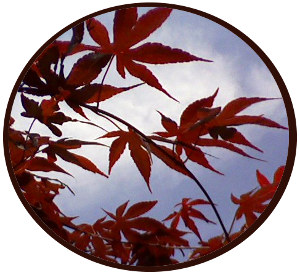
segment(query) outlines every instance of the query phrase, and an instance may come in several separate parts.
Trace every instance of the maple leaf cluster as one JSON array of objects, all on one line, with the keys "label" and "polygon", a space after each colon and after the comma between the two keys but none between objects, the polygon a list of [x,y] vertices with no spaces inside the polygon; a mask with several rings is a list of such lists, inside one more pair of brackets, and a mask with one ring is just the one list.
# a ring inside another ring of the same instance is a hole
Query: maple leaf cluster
[{"label": "maple leaf cluster", "polygon": [[[231,230],[227,232],[215,204],[197,178],[189,169],[187,163],[191,161],[216,173],[223,174],[210,164],[202,147],[220,147],[246,157],[256,159],[238,146],[242,145],[263,152],[254,145],[238,130],[238,126],[250,124],[281,129],[287,128],[261,115],[240,115],[240,113],[253,104],[273,100],[272,98],[242,97],[233,100],[223,107],[213,107],[219,88],[214,94],[191,103],[182,113],[178,123],[160,112],[162,126],[165,130],[146,135],[126,121],[112,113],[99,108],[99,103],[124,92],[129,91],[146,84],[174,99],[144,64],[162,64],[197,61],[210,62],[180,49],[175,49],[160,43],[140,43],[162,26],[173,10],[166,8],[154,8],[139,17],[137,8],[128,8],[115,11],[112,41],[105,26],[97,18],[92,18],[75,26],[70,41],[55,40],[38,57],[27,72],[18,90],[23,110],[20,115],[32,121],[28,130],[17,130],[13,128],[14,118],[10,119],[8,133],[8,144],[12,168],[24,197],[35,213],[49,228],[71,245],[93,256],[107,261],[129,265],[146,266],[159,266],[179,263],[175,251],[188,248],[191,252],[187,258],[193,260],[219,249],[238,236],[251,226],[265,209],[276,191],[284,171],[283,165],[277,170],[272,184],[264,175],[257,171],[259,188],[242,195],[238,198],[232,195],[230,200],[238,206],[234,221],[245,217],[245,224],[240,231],[231,234]],[[176,205],[174,211],[162,220],[145,216],[159,201],[142,201],[129,206],[129,200],[116,208],[115,213],[103,209],[105,215],[92,224],[76,224],[76,217],[67,217],[54,201],[64,188],[75,195],[70,187],[55,176],[61,173],[74,176],[65,170],[58,160],[66,162],[106,178],[112,173],[112,169],[127,148],[134,163],[150,191],[151,187],[150,180],[154,156],[170,168],[188,177],[198,185],[206,198],[184,198]],[[114,139],[109,146],[99,142],[64,137],[60,126],[66,123],[83,123],[107,132],[99,139]],[[85,146],[109,147],[109,164],[108,173],[103,172],[96,164],[86,157],[72,151]],[[116,63],[116,71],[121,77],[126,78],[126,71],[141,82],[131,86],[117,87],[103,83],[114,59]],[[202,237],[201,232],[207,223],[222,226],[223,233],[206,241]],[[88,120],[91,113],[110,122],[116,129],[108,131],[97,122]],[[32,131],[33,124],[37,122],[49,129],[52,135],[44,136]],[[73,63],[70,72],[65,74],[65,59],[74,54],[80,54],[79,59]],[[201,207],[211,207],[217,218],[217,222],[203,214]],[[199,243],[197,248],[191,246],[185,235],[192,233]],[[89,35],[99,46],[86,45],[82,43],[84,35]],[[70,108],[83,118],[83,121],[72,117],[66,108]],[[45,172],[51,175],[45,177]]]},{"label": "maple leaf cluster", "polygon": [[[234,204],[238,205],[233,221],[231,228],[232,229],[235,220],[238,220],[244,217],[246,222],[238,231],[230,235],[230,239],[231,241],[237,238],[251,226],[258,218],[258,214],[260,214],[267,208],[270,201],[273,197],[279,185],[282,178],[284,172],[285,166],[280,166],[274,174],[273,182],[270,182],[266,176],[262,174],[258,169],[256,172],[257,180],[260,186],[251,191],[241,195],[239,199],[233,195],[231,195],[231,199]],[[202,243],[201,247],[192,251],[189,259],[197,259],[212,252],[225,246],[228,242],[223,235],[211,238],[207,241]]]},{"label": "maple leaf cluster", "polygon": [[239,205],[235,216],[237,220],[244,216],[246,220],[246,226],[248,227],[252,225],[256,221],[257,217],[257,213],[261,213],[265,210],[268,205],[268,203],[273,197],[277,189],[283,175],[284,170],[285,166],[280,166],[274,174],[274,178],[272,183],[257,169],[257,179],[260,186],[258,190],[256,189],[249,192],[240,196],[240,199],[239,199],[233,195],[231,197],[232,203]]}]

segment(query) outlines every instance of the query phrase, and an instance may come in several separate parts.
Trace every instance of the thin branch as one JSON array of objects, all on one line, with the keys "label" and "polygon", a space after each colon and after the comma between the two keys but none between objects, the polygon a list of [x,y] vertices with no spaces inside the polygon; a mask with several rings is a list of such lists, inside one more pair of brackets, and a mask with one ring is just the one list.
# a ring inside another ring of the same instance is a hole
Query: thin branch
[{"label": "thin branch", "polygon": [[150,138],[139,130],[126,121],[120,118],[115,115],[108,112],[89,105],[87,104],[82,104],[82,106],[92,111],[97,114],[104,114],[104,115],[116,120],[125,125],[134,131],[142,137],[148,143],[152,145],[163,154],[171,160],[177,165],[184,169],[188,176],[196,183],[207,199],[212,207],[225,235],[226,240],[230,243],[230,239],[227,231],[216,207],[210,196],[204,187],[196,177],[187,167],[164,150],[158,145]]},{"label": "thin branch", "polygon": [[112,120],[108,117],[102,114],[97,114],[100,116],[104,118],[110,122],[117,128],[121,131],[123,130]]},{"label": "thin branch", "polygon": [[92,233],[82,230],[76,226],[71,225],[67,224],[64,223],[63,226],[67,227],[76,231],[78,231],[88,235],[92,237],[97,237],[105,241],[110,242],[116,242],[124,244],[137,245],[135,244],[141,245],[158,246],[164,248],[173,249],[192,250],[198,249],[202,247],[184,246],[176,246],[164,245],[157,243],[145,243],[137,242],[139,243],[134,242],[124,241],[117,241],[113,239],[105,237],[102,236],[98,234]]},{"label": "thin branch", "polygon": [[51,181],[55,181],[59,183],[63,186],[66,187],[75,197],[75,193],[74,192],[68,185],[57,179],[49,178],[50,177],[39,176],[35,174],[33,174],[33,176],[43,180],[44,179]]},{"label": "thin branch", "polygon": [[31,130],[35,121],[36,121],[36,118],[34,118],[31,123],[28,130],[27,129],[26,136],[24,146],[23,157],[22,155],[21,161],[23,161],[25,157],[25,153],[27,149],[26,147],[27,143],[30,133]]},{"label": "thin branch", "polygon": [[107,75],[109,69],[114,58],[114,55],[112,55],[109,62],[103,77],[101,83],[101,85],[99,90],[97,99],[97,103],[96,107],[99,108],[99,104],[101,95],[102,89],[104,82],[105,79]]},{"label": "thin branch", "polygon": [[228,233],[230,234],[233,228],[234,223],[236,219],[236,212],[233,219]]},{"label": "thin branch", "polygon": [[84,121],[76,119],[72,119],[72,120],[69,121],[72,122],[79,122],[85,124],[91,125],[96,127],[102,130],[107,133],[108,131],[104,128],[98,125],[97,125],[94,123],[88,121]]},{"label": "thin branch", "polygon": [[[152,138],[150,139],[155,140],[167,143],[174,145],[173,146],[178,144],[193,150],[197,150],[194,148],[198,148],[194,145],[192,145],[181,141],[175,140],[175,141],[165,138],[158,136],[152,135],[147,137]],[[219,159],[219,158],[213,155],[202,151],[205,155],[212,157],[212,158]]]}]

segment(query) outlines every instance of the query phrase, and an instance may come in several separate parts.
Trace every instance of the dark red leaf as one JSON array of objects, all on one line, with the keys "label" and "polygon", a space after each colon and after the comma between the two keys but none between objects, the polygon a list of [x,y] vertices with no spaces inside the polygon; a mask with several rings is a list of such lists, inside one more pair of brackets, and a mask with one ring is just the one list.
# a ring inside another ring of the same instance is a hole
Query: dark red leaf
[{"label": "dark red leaf", "polygon": [[55,163],[51,162],[44,158],[40,157],[34,157],[26,163],[25,169],[32,171],[39,171],[48,172],[52,171],[65,173],[69,175],[71,175],[57,165]]},{"label": "dark red leaf", "polygon": [[163,24],[164,22],[169,16],[172,10],[173,9],[165,8],[156,8],[149,11],[138,19],[136,23],[133,27],[131,34],[130,44],[128,46],[130,47],[145,39],[146,38]]},{"label": "dark red leaf", "polygon": [[130,154],[138,169],[145,180],[147,184],[149,190],[151,193],[150,183],[151,163],[150,157],[148,152],[144,149],[143,149],[141,145],[141,141],[140,137],[135,134],[131,134],[130,136],[129,145]]},{"label": "dark red leaf", "polygon": [[126,68],[130,74],[140,79],[149,85],[161,91],[171,98],[177,101],[177,100],[170,95],[161,85],[157,79],[147,67],[141,64],[136,63],[128,59],[127,58],[125,65]]},{"label": "dark red leaf", "polygon": [[68,149],[75,149],[79,148],[83,145],[98,145],[105,146],[104,144],[96,142],[84,141],[76,139],[73,139],[64,138],[60,139],[55,142],[55,146],[57,146]]},{"label": "dark red leaf", "polygon": [[244,145],[252,148],[258,151],[263,152],[262,150],[255,146],[246,139],[240,132],[236,131],[234,135],[231,138],[227,139],[227,141],[238,144]]},{"label": "dark red leaf", "polygon": [[260,172],[258,169],[256,172],[258,183],[259,183],[261,187],[268,186],[271,184],[267,178],[261,173]]},{"label": "dark red leaf", "polygon": [[175,218],[175,217],[178,213],[176,211],[172,213],[164,219],[163,220],[163,221],[167,221],[172,219]]},{"label": "dark red leaf", "polygon": [[45,83],[41,80],[37,73],[32,69],[30,68],[27,72],[23,80],[23,82],[27,85],[31,87],[35,87],[41,89],[43,89],[45,87]]},{"label": "dark red leaf", "polygon": [[69,46],[68,53],[73,51],[74,48],[82,42],[84,33],[84,22],[82,22],[80,23],[74,27],[72,29],[73,34],[72,35],[71,41]]},{"label": "dark red leaf", "polygon": [[180,127],[184,127],[187,124],[193,123],[200,119],[197,117],[199,117],[198,112],[202,110],[204,109],[202,108],[208,108],[212,107],[214,100],[218,93],[219,89],[217,89],[215,93],[212,96],[198,100],[189,105],[183,112],[180,119]]},{"label": "dark red leaf", "polygon": [[112,131],[108,133],[107,133],[104,135],[98,138],[98,139],[103,138],[108,138],[117,137],[125,134],[127,132],[119,130],[117,131]]},{"label": "dark red leaf", "polygon": [[253,104],[264,101],[268,100],[272,100],[272,98],[261,98],[255,97],[251,98],[241,97],[230,102],[225,106],[219,116],[219,119],[225,119],[230,118],[234,116],[238,113],[245,109]]},{"label": "dark red leaf", "polygon": [[256,158],[251,156],[246,153],[241,149],[230,143],[226,141],[221,140],[217,140],[207,139],[202,138],[197,141],[197,145],[199,146],[218,147],[224,148],[239,154],[253,159],[258,159]]},{"label": "dark red leaf", "polygon": [[116,219],[117,219],[123,216],[125,210],[129,202],[128,200],[127,202],[126,202],[120,206],[116,209]]},{"label": "dark red leaf", "polygon": [[49,48],[54,47],[55,47],[58,49],[59,53],[59,55],[61,58],[67,56],[67,55],[71,55],[84,51],[99,51],[99,47],[95,46],[88,45],[82,44],[77,44],[72,47],[70,51],[69,50],[71,46],[71,42],[69,41],[61,41],[55,40],[50,46],[49,44]]},{"label": "dark red leaf", "polygon": [[165,46],[159,43],[146,43],[138,47],[133,49],[129,51],[129,57],[136,61],[153,64],[163,64],[183,62],[200,61],[204,61],[209,62],[211,61],[189,54],[189,53],[179,49],[175,49],[168,46]]},{"label": "dark red leaf", "polygon": [[149,232],[155,232],[161,229],[167,228],[163,225],[163,224],[156,220],[152,218],[144,217],[140,217],[130,220],[128,220],[127,225],[132,228]]},{"label": "dark red leaf", "polygon": [[180,213],[177,213],[177,214],[174,218],[171,224],[171,228],[175,228],[176,229],[180,221],[180,216],[181,218]]},{"label": "dark red leaf", "polygon": [[143,201],[145,202],[140,202],[133,205],[129,208],[124,216],[126,219],[130,219],[135,218],[144,214],[149,211],[156,205],[157,201]]},{"label": "dark red leaf", "polygon": [[54,153],[60,157],[65,161],[72,163],[79,166],[84,169],[92,172],[97,173],[106,177],[108,177],[107,175],[97,168],[95,164],[86,158],[82,156],[72,153],[67,150],[62,148],[63,147],[58,147],[54,145],[52,145],[42,151],[47,152],[51,151],[50,152]]},{"label": "dark red leaf", "polygon": [[215,223],[205,217],[204,214],[202,214],[199,210],[192,208],[191,207],[189,214],[190,217],[199,218],[197,219],[203,220],[208,223]]},{"label": "dark red leaf", "polygon": [[111,57],[111,55],[107,54],[95,53],[91,53],[86,55],[79,59],[75,65],[73,67],[67,79],[66,83],[69,85],[76,86],[80,86],[88,84],[96,78],[107,64],[109,61]]},{"label": "dark red leaf", "polygon": [[22,105],[24,108],[26,112],[21,114],[23,115],[22,116],[30,117],[34,117],[35,118],[39,116],[41,112],[40,108],[39,107],[39,103],[33,100],[28,98],[22,93],[21,96],[21,101]]},{"label": "dark red leaf", "polygon": [[210,202],[207,201],[202,199],[196,199],[188,203],[190,206],[199,205],[204,205],[202,204],[206,205],[210,205]]},{"label": "dark red leaf", "polygon": [[97,20],[93,18],[92,19],[88,19],[86,22],[88,31],[94,41],[100,45],[104,51],[111,48],[109,36],[108,32],[105,26]]},{"label": "dark red leaf", "polygon": [[186,227],[188,227],[201,241],[201,237],[197,227],[195,223],[192,219],[189,218],[189,215],[185,215],[185,213],[182,213],[181,216],[184,222]]},{"label": "dark red leaf", "polygon": [[274,175],[273,183],[275,184],[279,184],[282,178],[284,172],[285,166],[280,166],[282,167],[279,167],[276,171]]},{"label": "dark red leaf", "polygon": [[152,153],[157,157],[163,161],[166,165],[175,170],[185,175],[190,176],[186,169],[184,164],[180,158],[170,149],[166,147],[161,145],[157,145],[155,146],[152,144],[150,144],[150,148]]},{"label": "dark red leaf", "polygon": [[186,153],[187,158],[192,161],[198,164],[215,172],[221,175],[223,175],[224,174],[218,171],[210,165],[210,164],[206,158],[205,155],[199,148],[195,147],[192,149],[185,147],[184,149]]},{"label": "dark red leaf", "polygon": [[218,117],[218,122],[217,122],[219,126],[231,126],[249,124],[254,124],[269,127],[278,128],[287,130],[288,128],[285,127],[273,121],[262,116],[253,116],[245,115],[243,116],[235,116],[224,120],[220,120]]},{"label": "dark red leaf", "polygon": [[125,79],[125,68],[124,59],[122,55],[119,55],[117,58],[116,62],[117,70],[121,77]]},{"label": "dark red leaf", "polygon": [[129,48],[132,45],[128,44],[130,43],[132,29],[135,25],[137,21],[137,10],[136,6],[131,8],[120,9],[115,12],[113,31],[114,35],[114,45],[117,50]]},{"label": "dark red leaf", "polygon": [[111,170],[114,165],[118,160],[123,153],[125,149],[126,145],[128,141],[126,136],[120,136],[120,137],[113,141],[110,148],[109,161],[109,175],[111,172]]},{"label": "dark red leaf", "polygon": [[[88,85],[84,87],[80,90],[78,92],[78,96],[76,97],[76,101],[88,103],[95,103],[99,98],[100,100],[98,101],[103,101],[123,92],[130,90],[139,86],[143,85],[143,83],[139,84],[138,84],[127,87],[121,87],[119,88],[109,85],[94,84]],[[100,94],[100,98],[99,97],[99,92]]]},{"label": "dark red leaf", "polygon": [[78,104],[73,102],[69,100],[66,100],[66,102],[68,105],[72,110],[86,119],[89,120],[87,116],[85,114],[83,110]]},{"label": "dark red leaf", "polygon": [[160,112],[158,110],[158,112],[161,116],[161,122],[164,128],[171,134],[176,134],[178,129],[177,123],[171,119],[167,117]]}]

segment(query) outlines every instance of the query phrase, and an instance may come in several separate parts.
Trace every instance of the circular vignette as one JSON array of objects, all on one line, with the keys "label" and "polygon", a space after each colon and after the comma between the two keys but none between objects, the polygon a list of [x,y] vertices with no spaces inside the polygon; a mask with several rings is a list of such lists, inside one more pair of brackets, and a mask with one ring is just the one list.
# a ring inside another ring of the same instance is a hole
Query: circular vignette
[{"label": "circular vignette", "polygon": [[[163,271],[179,269],[199,264],[215,258],[227,252],[242,242],[255,232],[273,211],[283,194],[288,182],[293,168],[295,157],[297,139],[296,138],[296,124],[294,112],[290,97],[286,87],[279,73],[273,64],[264,52],[249,38],[243,33],[234,27],[220,19],[201,11],[194,9],[178,5],[159,3],[136,3],[117,6],[93,13],[78,20],[69,25],[60,31],[47,41],[31,58],[22,71],[14,87],[8,103],[5,118],[3,134],[4,144],[4,150],[7,168],[15,190],[24,206],[33,218],[51,237],[70,250],[86,258],[95,262],[120,269],[139,271]],[[43,51],[50,44],[57,38],[71,28],[89,18],[120,9],[131,7],[165,7],[180,10],[198,15],[208,19],[226,28],[245,42],[248,46],[252,48],[255,52],[265,64],[274,78],[283,98],[287,113],[289,129],[289,143],[287,161],[283,176],[278,188],[274,196],[266,209],[258,218],[245,232],[225,246],[213,252],[198,259],[166,266],[155,266],[151,267],[137,266],[128,266],[120,264],[115,264],[89,255],[73,246],[54,233],[36,214],[25,199],[20,189],[11,165],[8,146],[8,132],[9,120],[14,100],[19,86],[27,71],[35,60]]]}]

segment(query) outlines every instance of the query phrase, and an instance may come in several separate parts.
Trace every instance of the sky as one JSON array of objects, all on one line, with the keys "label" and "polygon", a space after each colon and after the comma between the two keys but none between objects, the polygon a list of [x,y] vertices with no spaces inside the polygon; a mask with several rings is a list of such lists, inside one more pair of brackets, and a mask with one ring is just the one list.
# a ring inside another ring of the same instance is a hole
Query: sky
[{"label": "sky", "polygon": [[[102,108],[126,120],[147,134],[157,131],[163,130],[157,110],[178,122],[181,113],[193,101],[211,95],[219,87],[220,91],[215,101],[215,106],[222,106],[232,99],[242,96],[281,97],[280,91],[268,69],[252,49],[239,38],[223,27],[207,19],[181,11],[174,11],[163,25],[146,40],[150,42],[157,42],[187,51],[197,56],[213,60],[213,63],[195,62],[190,63],[148,66],[166,90],[181,102],[176,103],[157,90],[145,85],[101,103]],[[204,198],[197,186],[186,177],[168,168],[165,164],[154,158],[150,182],[153,193],[149,193],[146,184],[126,150],[118,162],[113,168],[109,180],[62,161],[59,163],[66,171],[72,171],[75,179],[62,175],[57,176],[72,187],[76,197],[65,190],[57,197],[56,201],[66,215],[79,216],[77,222],[93,222],[104,215],[102,208],[111,211],[129,199],[132,204],[144,200],[158,200],[159,204],[148,214],[162,219],[172,212],[174,207],[183,197]],[[242,148],[253,156],[267,160],[262,162],[246,158],[236,154],[215,148],[203,150],[218,158],[209,158],[210,163],[226,175],[221,176],[201,167],[190,164],[188,166],[206,188],[217,205],[226,227],[229,228],[236,209],[230,201],[230,193],[238,196],[257,186],[255,172],[257,168],[271,180],[277,167],[284,164],[286,160],[288,144],[288,131],[256,126],[241,126],[240,130],[252,143],[263,150],[263,154],[247,148]],[[287,120],[283,102],[281,99],[253,105],[244,113],[251,114],[262,114],[287,127]],[[66,136],[87,140],[93,140],[103,134],[99,129],[72,123],[67,123],[61,127]],[[108,149],[103,147],[86,147],[77,151],[95,162],[100,169],[106,172],[108,168]],[[117,86],[128,86],[141,81],[128,75],[124,81],[117,73],[113,64],[105,83]],[[21,109],[18,97],[12,113],[16,119],[15,128],[27,130],[32,120],[18,117]],[[222,233],[220,225],[209,225],[199,222],[199,230],[204,239]],[[96,17],[112,31],[113,12]],[[45,126],[35,123],[32,130],[49,135],[51,134]],[[200,209],[211,219],[217,221],[209,206],[205,206]],[[105,121],[88,114],[92,122],[94,118],[106,128],[114,130],[112,126]],[[70,64],[80,56],[74,55],[66,61]],[[68,32],[59,39],[66,40],[70,38],[71,32]],[[94,42],[86,36],[84,42],[92,44]],[[70,70],[72,65],[66,66],[66,71]],[[112,141],[103,139],[108,145]],[[235,229],[240,228],[238,223]]]}]

